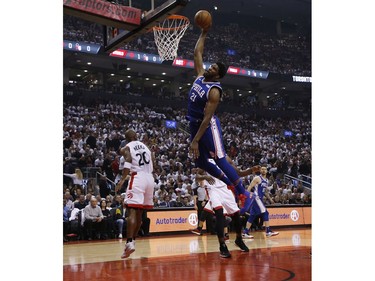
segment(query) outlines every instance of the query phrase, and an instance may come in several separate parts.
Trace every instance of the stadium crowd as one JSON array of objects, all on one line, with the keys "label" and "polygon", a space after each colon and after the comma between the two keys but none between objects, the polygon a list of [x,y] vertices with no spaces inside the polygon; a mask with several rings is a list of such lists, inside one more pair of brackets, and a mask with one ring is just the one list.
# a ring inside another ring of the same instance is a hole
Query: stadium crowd
[{"label": "stadium crowd", "polygon": [[[98,104],[93,107],[78,105],[64,105],[63,130],[64,138],[63,142],[64,152],[64,173],[73,174],[75,168],[84,169],[88,167],[98,168],[110,181],[115,181],[118,173],[119,148],[125,144],[124,137],[124,127],[133,127],[139,134],[140,139],[149,145],[155,154],[158,165],[156,169],[158,175],[156,189],[164,184],[168,192],[171,186],[182,189],[180,195],[184,195],[188,184],[194,185],[194,166],[188,155],[188,135],[179,129],[168,129],[165,125],[165,120],[173,120],[186,125],[184,109],[173,109],[169,107],[149,108],[143,107],[139,104]],[[288,183],[281,182],[284,174],[297,178],[302,174],[311,176],[311,121],[299,120],[284,120],[280,119],[270,120],[263,119],[253,120],[242,114],[222,113],[218,116],[222,120],[223,135],[228,154],[239,167],[248,167],[262,163],[266,163],[272,176],[271,180],[277,182],[279,188]],[[295,134],[290,137],[283,136],[285,130],[291,131]]]},{"label": "stadium crowd", "polygon": [[[64,236],[83,220],[77,211],[97,205],[101,208],[103,219],[94,224],[87,217],[84,229],[89,230],[88,239],[94,239],[90,234],[94,229],[103,234],[102,239],[113,236],[121,238],[126,228],[126,211],[122,203],[127,185],[127,181],[117,194],[113,193],[114,184],[120,179],[119,162],[119,148],[125,145],[124,130],[131,127],[137,131],[140,139],[148,145],[156,156],[154,203],[154,208],[185,207],[194,207],[196,191],[199,186],[195,181],[195,168],[189,157],[189,137],[183,130],[166,128],[165,120],[171,119],[186,125],[184,109],[175,109],[165,106],[155,107],[151,109],[139,104],[126,103],[122,104],[100,103],[88,106],[64,103],[63,125],[64,199]],[[311,192],[302,185],[301,175],[311,176],[311,121],[297,119],[285,120],[279,118],[274,120],[262,119],[253,120],[243,114],[223,113],[218,116],[222,121],[224,142],[228,154],[239,168],[246,168],[259,164],[267,164],[270,182],[273,188],[269,192],[270,200],[265,198],[265,205],[298,204],[311,204]],[[147,214],[145,216],[141,235],[147,235]],[[89,180],[84,174],[92,168],[96,174]],[[284,130],[294,131],[294,135],[290,137],[283,136]],[[254,174],[244,178],[246,185],[250,184]],[[285,179],[284,174],[294,177],[295,179]],[[100,176],[95,181],[97,171]]]},{"label": "stadium crowd", "polygon": [[[278,35],[258,31],[250,27],[244,28],[234,24],[224,26],[213,26],[208,36],[209,44],[207,44],[204,59],[204,61],[213,62],[219,60],[225,61],[228,65],[259,70],[264,70],[280,74],[287,74],[307,76],[311,76],[311,41],[308,37],[291,33]],[[89,22],[68,16],[64,16],[63,37],[67,40],[86,42],[94,44],[103,44],[103,33],[102,26],[98,24]],[[199,34],[197,29],[191,27],[186,32],[179,45],[178,53],[178,57],[193,60],[193,52],[195,43],[198,38]],[[146,33],[135,40],[124,45],[124,48],[154,54],[158,53],[154,41],[154,37],[153,33]]]}]

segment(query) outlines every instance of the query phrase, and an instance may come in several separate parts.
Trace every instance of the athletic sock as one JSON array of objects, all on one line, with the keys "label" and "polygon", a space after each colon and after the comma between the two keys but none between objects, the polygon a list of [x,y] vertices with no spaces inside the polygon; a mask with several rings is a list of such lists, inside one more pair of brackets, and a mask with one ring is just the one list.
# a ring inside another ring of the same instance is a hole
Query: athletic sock
[{"label": "athletic sock", "polygon": [[249,232],[249,229],[248,228],[244,228],[244,234],[245,232],[248,236]]},{"label": "athletic sock", "polygon": [[266,227],[266,233],[267,233],[271,232],[270,227]]},{"label": "athletic sock", "polygon": [[238,238],[242,238],[242,226],[241,224],[239,212],[236,212],[233,216],[232,218],[234,226],[236,233],[236,237]]},{"label": "athletic sock", "polygon": [[[216,210],[215,209],[216,223],[216,230],[217,236],[219,239],[219,241],[223,241],[224,243],[224,218],[223,209],[221,208]],[[220,240],[221,239],[223,240]]]},{"label": "athletic sock", "polygon": [[127,243],[132,242],[134,240],[131,238],[127,238]]}]

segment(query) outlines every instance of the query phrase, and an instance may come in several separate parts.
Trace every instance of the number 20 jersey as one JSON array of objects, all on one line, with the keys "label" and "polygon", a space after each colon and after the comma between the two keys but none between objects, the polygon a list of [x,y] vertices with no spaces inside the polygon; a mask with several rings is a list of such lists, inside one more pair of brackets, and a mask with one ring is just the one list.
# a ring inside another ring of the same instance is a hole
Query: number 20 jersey
[{"label": "number 20 jersey", "polygon": [[131,154],[132,160],[130,171],[133,172],[143,172],[151,174],[153,171],[153,167],[152,156],[151,152],[146,145],[139,141],[131,141],[125,146],[129,148]]}]

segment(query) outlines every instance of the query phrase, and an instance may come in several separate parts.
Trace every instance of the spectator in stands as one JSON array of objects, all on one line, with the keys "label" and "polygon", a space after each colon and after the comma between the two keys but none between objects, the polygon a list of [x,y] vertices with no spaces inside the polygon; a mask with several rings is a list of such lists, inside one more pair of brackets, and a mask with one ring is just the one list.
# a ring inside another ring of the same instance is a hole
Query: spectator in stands
[{"label": "spectator in stands", "polygon": [[154,196],[153,199],[153,206],[154,208],[158,208],[159,206],[159,200],[157,196]]},{"label": "spectator in stands", "polygon": [[64,198],[66,199],[66,203],[65,204],[69,211],[70,211],[74,208],[74,204],[72,200],[73,198],[68,190],[67,192],[65,192]]},{"label": "spectator in stands", "polygon": [[273,201],[274,201],[274,205],[275,205],[278,206],[276,205],[281,205],[280,195],[279,197],[279,195],[275,195]]},{"label": "spectator in stands", "polygon": [[161,185],[160,188],[160,189],[155,192],[155,196],[157,196],[159,200],[159,205],[160,203],[168,193],[166,190],[165,185]]},{"label": "spectator in stands", "polygon": [[122,239],[123,237],[123,233],[124,229],[126,230],[127,215],[126,210],[126,206],[124,202],[122,205],[122,206],[116,208],[115,217],[115,222],[117,229],[117,238]]},{"label": "spectator in stands", "polygon": [[150,234],[149,235],[150,222],[150,218],[147,217],[147,212],[145,209],[142,214],[142,222],[140,230],[138,234],[141,236],[149,236]]},{"label": "spectator in stands", "polygon": [[92,197],[92,195],[89,191],[86,195],[85,200],[87,206],[90,202]]},{"label": "spectator in stands", "polygon": [[104,221],[103,222],[104,217],[100,207],[97,206],[98,202],[96,198],[92,197],[90,201],[90,204],[85,207],[84,210],[84,218],[85,216],[84,226],[87,233],[88,240],[91,241],[94,237],[94,233],[97,233],[96,234],[95,238],[100,239],[101,239],[101,235],[102,235],[106,232],[105,228]]},{"label": "spectator in stands", "polygon": [[170,200],[170,196],[169,195],[165,195],[164,198],[164,200],[159,203],[159,207],[170,208],[170,207],[174,207],[176,206],[176,202],[174,202]]},{"label": "spectator in stands", "polygon": [[82,189],[83,188],[77,187],[74,192],[73,196],[74,200],[74,203],[78,202],[80,195],[81,195],[83,194]]},{"label": "spectator in stands", "polygon": [[73,187],[74,189],[78,187],[82,188],[83,182],[83,175],[80,169],[78,168],[76,168],[75,171],[75,173],[71,174],[66,173],[62,174],[71,178],[73,182]]},{"label": "spectator in stands", "polygon": [[87,203],[85,199],[85,195],[81,194],[78,199],[78,201],[74,203],[74,208],[76,208],[80,210],[84,209],[87,205]]},{"label": "spectator in stands", "polygon": [[123,203],[123,198],[122,200],[121,195],[116,195],[114,198],[113,202],[112,203],[111,208],[115,208],[122,207]]},{"label": "spectator in stands", "polygon": [[182,200],[183,207],[194,207],[194,202],[192,202],[191,197],[189,194],[188,195],[184,195],[183,198],[183,202]]},{"label": "spectator in stands", "polygon": [[66,200],[64,197],[63,202],[63,241],[66,242],[68,241],[66,237],[66,234],[68,234],[69,228],[69,214],[70,212],[69,207],[66,206]]},{"label": "spectator in stands", "polygon": [[105,199],[101,199],[100,203],[100,207],[103,215],[104,216],[103,220],[104,224],[104,229],[107,231],[102,234],[104,235],[103,239],[107,239],[107,238],[112,236],[112,230],[114,229],[114,225],[112,215],[110,211],[107,207],[107,205]]},{"label": "spectator in stands", "polygon": [[112,159],[112,155],[108,153],[107,153],[103,162],[103,166],[102,167],[104,171],[106,176],[109,180],[114,181],[114,177],[112,169],[112,164],[113,160]]},{"label": "spectator in stands", "polygon": [[101,153],[99,154],[97,159],[95,159],[94,163],[94,167],[102,168],[104,160],[103,161],[103,156]]}]

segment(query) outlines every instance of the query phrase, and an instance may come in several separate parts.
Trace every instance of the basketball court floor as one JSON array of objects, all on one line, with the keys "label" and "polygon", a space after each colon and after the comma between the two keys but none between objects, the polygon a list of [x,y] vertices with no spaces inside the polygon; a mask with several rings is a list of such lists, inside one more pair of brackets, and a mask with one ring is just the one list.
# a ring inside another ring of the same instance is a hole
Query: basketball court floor
[{"label": "basketball court floor", "polygon": [[136,239],[136,251],[127,259],[120,258],[123,251],[126,239],[115,239],[104,241],[75,241],[64,243],[63,250],[63,281],[100,280],[223,280],[229,281],[244,280],[301,280],[306,281],[311,279],[311,228],[284,228],[276,230],[281,234],[267,239],[262,231],[253,233],[255,240],[244,240],[250,251],[246,253],[241,251],[234,245],[235,233],[230,233],[230,238],[227,242],[228,248],[232,254],[231,258],[226,259],[219,256],[217,237],[212,235],[197,236],[193,234],[154,236]]}]

